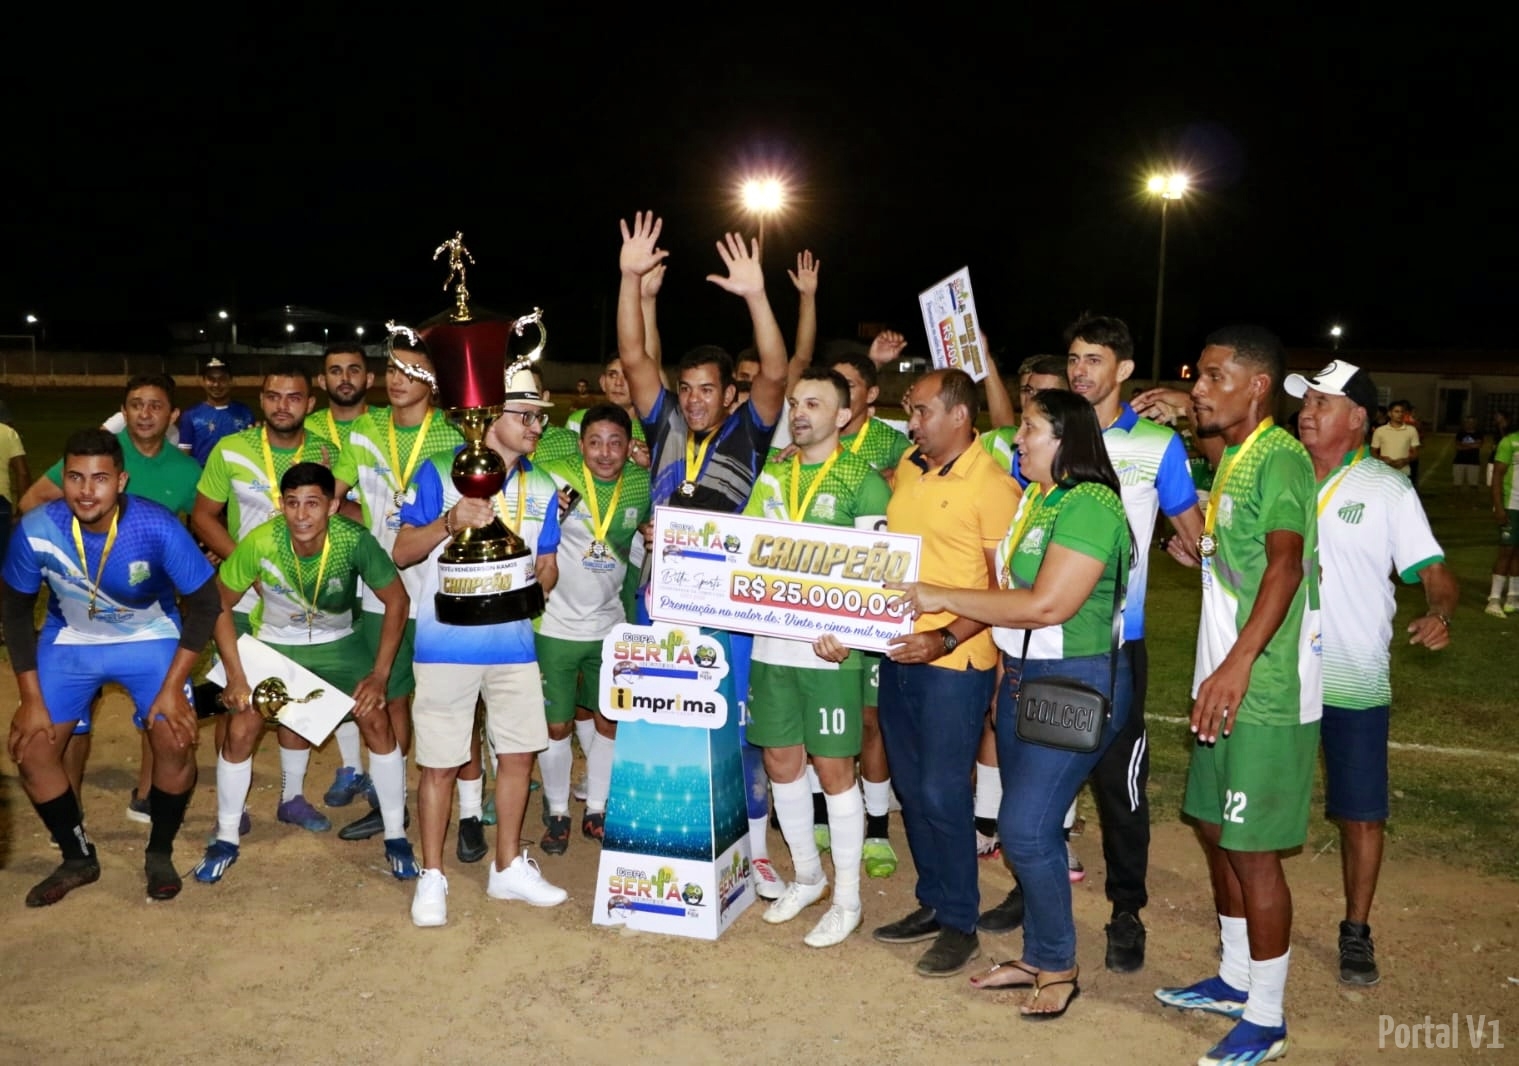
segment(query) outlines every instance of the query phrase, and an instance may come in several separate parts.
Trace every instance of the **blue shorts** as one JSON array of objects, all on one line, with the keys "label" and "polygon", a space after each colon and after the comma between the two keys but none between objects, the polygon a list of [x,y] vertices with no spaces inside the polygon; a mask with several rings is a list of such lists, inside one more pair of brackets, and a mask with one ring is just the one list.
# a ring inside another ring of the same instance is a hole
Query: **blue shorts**
[{"label": "blue shorts", "polygon": [[1352,710],[1325,705],[1320,729],[1325,770],[1326,790],[1325,809],[1329,818],[1365,822],[1384,822],[1389,816],[1388,740],[1389,736],[1389,706]]},{"label": "blue shorts", "polygon": [[[115,683],[126,689],[134,704],[134,723],[139,730],[147,727],[147,714],[159,692],[179,645],[178,640],[163,639],[107,645],[93,644],[40,644],[37,652],[39,685],[52,722],[78,722],[75,733],[90,732],[95,696],[104,684]],[[185,688],[186,699],[193,702],[193,691],[188,679]]]}]

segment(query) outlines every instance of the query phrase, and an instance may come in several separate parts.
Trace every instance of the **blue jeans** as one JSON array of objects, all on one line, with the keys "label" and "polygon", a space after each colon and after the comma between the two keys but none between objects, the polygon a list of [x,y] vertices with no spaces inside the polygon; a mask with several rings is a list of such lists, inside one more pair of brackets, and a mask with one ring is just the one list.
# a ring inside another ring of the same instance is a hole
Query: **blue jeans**
[{"label": "blue jeans", "polygon": [[1056,675],[1072,678],[1106,692],[1109,684],[1109,658],[1107,654],[1059,660],[1029,660],[1004,656],[1005,673],[997,694],[996,739],[1003,795],[998,817],[1003,851],[1024,890],[1025,904],[1023,962],[1042,970],[1065,971],[1076,966],[1076,942],[1063,822],[1070,804],[1128,718],[1132,702],[1132,676],[1126,655],[1119,654],[1114,679],[1112,715],[1096,752],[1080,754],[1020,741],[1016,735],[1016,698],[1021,676],[1031,680]]},{"label": "blue jeans", "polygon": [[933,910],[941,926],[969,933],[975,930],[980,910],[971,777],[982,726],[995,681],[993,670],[956,670],[924,665],[904,665],[882,658],[879,676],[879,722],[894,786],[902,806],[902,821],[917,872],[916,896],[920,904]]}]

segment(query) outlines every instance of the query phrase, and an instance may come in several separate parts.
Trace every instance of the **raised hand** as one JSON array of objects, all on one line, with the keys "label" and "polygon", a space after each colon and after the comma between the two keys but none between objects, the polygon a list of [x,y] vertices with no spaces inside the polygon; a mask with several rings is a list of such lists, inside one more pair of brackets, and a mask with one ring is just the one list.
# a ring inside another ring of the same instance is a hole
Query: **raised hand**
[{"label": "raised hand", "polygon": [[903,335],[894,331],[884,330],[875,337],[868,352],[868,358],[878,367],[886,366],[897,358],[906,346],[906,340]]},{"label": "raised hand", "polygon": [[821,266],[821,260],[815,260],[810,250],[805,250],[797,255],[797,267],[795,271],[788,270],[788,276],[800,294],[804,296],[815,296],[818,286],[818,272]]},{"label": "raised hand", "polygon": [[746,298],[764,294],[764,280],[759,258],[758,242],[753,240],[747,249],[741,236],[736,233],[727,233],[724,241],[717,242],[716,249],[729,273],[726,277],[715,274],[708,275],[706,280],[715,284],[729,293]]},{"label": "raised hand", "polygon": [[623,242],[618,264],[622,273],[642,278],[661,264],[669,252],[656,247],[662,228],[662,219],[655,217],[652,211],[635,213],[635,220],[631,231],[625,219],[619,221]]},{"label": "raised hand", "polygon": [[[653,299],[660,291],[666,270],[666,264],[661,262],[653,268],[641,276],[640,287],[640,295],[642,299]],[[656,249],[656,253],[662,256],[668,254],[662,250]]]}]

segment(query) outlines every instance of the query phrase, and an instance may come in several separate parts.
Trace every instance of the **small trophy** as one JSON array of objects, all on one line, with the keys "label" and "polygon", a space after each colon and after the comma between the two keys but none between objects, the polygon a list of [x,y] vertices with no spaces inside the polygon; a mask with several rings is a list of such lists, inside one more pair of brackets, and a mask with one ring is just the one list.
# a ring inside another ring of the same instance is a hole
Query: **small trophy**
[{"label": "small trophy", "polygon": [[259,682],[253,690],[251,700],[252,707],[268,724],[279,724],[279,714],[288,705],[306,703],[322,697],[325,693],[324,689],[318,688],[299,698],[291,697],[283,680],[277,677],[270,677]]},{"label": "small trophy", "polygon": [[[454,459],[450,478],[463,497],[496,499],[508,475],[501,458],[484,443],[484,436],[508,400],[535,407],[548,407],[533,387],[528,365],[540,355],[547,340],[540,309],[514,320],[476,314],[469,309],[464,259],[474,262],[459,233],[436,249],[434,259],[448,250],[450,271],[444,289],[456,280],[454,307],[420,329],[435,367],[440,404],[468,442]],[[439,562],[439,588],[434,604],[439,621],[453,625],[485,625],[527,619],[542,612],[545,598],[535,576],[533,554],[519,535],[504,523],[499,516],[484,527],[457,530]],[[538,327],[539,343],[530,353],[506,367],[509,340],[530,325]],[[520,524],[523,514],[511,518]]]}]

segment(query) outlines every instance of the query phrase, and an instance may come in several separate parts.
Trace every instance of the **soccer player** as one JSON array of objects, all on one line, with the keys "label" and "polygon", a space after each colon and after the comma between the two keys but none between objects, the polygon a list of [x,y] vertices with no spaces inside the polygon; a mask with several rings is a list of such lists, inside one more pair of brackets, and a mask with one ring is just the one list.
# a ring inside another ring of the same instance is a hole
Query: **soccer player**
[{"label": "soccer player", "polygon": [[1282,1006],[1290,953],[1291,898],[1279,851],[1300,846],[1306,837],[1322,707],[1314,471],[1304,447],[1270,417],[1283,375],[1286,354],[1278,338],[1258,326],[1234,326],[1210,334],[1199,359],[1197,382],[1192,391],[1193,422],[1203,434],[1217,434],[1225,443],[1195,553],[1201,560],[1203,593],[1191,716],[1195,738],[1182,810],[1196,821],[1208,864],[1221,931],[1222,959],[1218,975],[1187,987],[1158,989],[1155,996],[1170,1007],[1204,1010],[1239,1019],[1234,1029],[1198,1061],[1208,1064],[1243,1061],[1263,1062],[1285,1054],[1287,1039]]},{"label": "soccer player", "polygon": [[230,399],[233,384],[230,369],[222,360],[212,357],[202,370],[202,382],[207,400],[186,410],[179,420],[180,436],[179,447],[188,452],[197,464],[203,466],[215,444],[222,438],[254,425],[254,414],[244,403]]},{"label": "soccer player", "polygon": [[[5,562],[3,600],[10,658],[20,692],[20,704],[11,724],[7,750],[18,766],[25,791],[62,853],[62,865],[27,893],[27,906],[47,906],[100,877],[96,850],[87,837],[77,795],[64,768],[63,753],[77,725],[88,729],[95,692],[108,681],[123,685],[133,700],[136,724],[146,732],[154,752],[153,782],[149,797],[152,827],[145,857],[148,896],[157,900],[177,896],[182,883],[172,860],[172,848],[196,779],[194,752],[198,724],[190,702],[189,677],[220,613],[213,573],[196,543],[173,514],[153,502],[125,495],[127,479],[121,442],[101,428],[73,433],[64,449],[64,498],[34,510],[23,519]],[[40,639],[34,629],[34,603],[44,581],[51,592]]]},{"label": "soccer player", "polygon": [[550,403],[542,398],[526,366],[509,367],[503,412],[486,433],[485,442],[504,461],[508,474],[503,488],[490,500],[462,496],[450,480],[451,456],[437,455],[422,462],[409,487],[393,552],[398,567],[421,569],[413,669],[417,688],[413,711],[417,761],[421,769],[418,803],[423,849],[422,871],[411,907],[412,922],[421,928],[446,925],[448,885],[442,869],[442,853],[455,779],[470,759],[477,698],[485,696],[486,724],[496,755],[497,845],[486,892],[491,898],[524,901],[534,906],[556,906],[568,893],[548,882],[520,842],[534,756],[548,745],[542,685],[535,653],[533,626],[529,619],[474,626],[447,625],[437,619],[438,560],[456,530],[485,527],[500,513],[503,523],[516,531],[533,553],[535,574],[546,595],[554,590],[558,571],[558,487],[551,476],[527,460],[538,441]]},{"label": "soccer player", "polygon": [[[280,479],[281,513],[244,537],[220,567],[219,588],[222,606],[229,610],[252,588],[259,601],[252,614],[253,636],[354,699],[353,715],[369,749],[371,773],[385,823],[385,854],[397,879],[415,878],[419,871],[404,832],[404,764],[385,710],[385,691],[406,620],[410,600],[387,552],[362,525],[332,512],[336,489],[332,471],[316,462],[294,463]],[[233,710],[226,739],[217,759],[217,834],[192,872],[198,881],[215,884],[239,857],[241,815],[251,785],[253,749],[266,723],[251,707],[251,688],[235,644],[223,652],[228,680],[222,699]],[[385,607],[375,654],[353,626],[359,580]],[[277,727],[281,751],[306,742],[286,726]]]},{"label": "soccer player", "polygon": [[329,345],[325,348],[322,372],[319,382],[329,398],[327,408],[315,416],[317,432],[342,448],[346,448],[353,425],[368,410],[367,395],[374,382],[374,375],[369,369],[363,347],[355,342],[341,341]]},{"label": "soccer player", "polygon": [[[1519,431],[1499,436],[1492,457],[1491,492],[1492,512],[1500,527],[1507,530],[1508,543],[1500,546],[1492,571],[1490,589],[1485,608],[1485,614],[1501,619],[1519,610],[1519,485],[1514,476],[1514,457],[1519,448]],[[1503,598],[1505,579],[1507,583],[1507,598]]]},{"label": "soccer player", "polygon": [[[842,943],[861,923],[860,870],[866,830],[865,809],[855,779],[855,760],[861,750],[866,658],[826,636],[814,642],[762,636],[755,638],[749,688],[749,742],[762,748],[777,817],[793,858],[794,879],[763,916],[770,923],[789,922],[828,890],[813,829],[813,802],[805,770],[809,755],[825,793],[836,884],[831,906],[803,941],[812,948]],[[788,461],[767,463],[743,513],[786,521],[853,527],[857,517],[884,516],[891,493],[885,482],[863,457],[840,446],[839,432],[851,421],[850,388],[843,376],[831,369],[808,367],[792,388],[789,405],[791,438],[798,451]]]},{"label": "soccer player", "polygon": [[560,487],[562,500],[573,494],[573,504],[561,511],[560,567],[556,587],[541,619],[536,644],[543,681],[549,741],[539,760],[549,821],[540,845],[548,855],[566,852],[570,834],[571,724],[578,730],[577,707],[595,711],[592,728],[579,733],[587,763],[587,792],[582,834],[599,842],[603,837],[617,725],[602,714],[598,699],[602,644],[605,635],[629,617],[624,595],[629,574],[629,551],[650,511],[648,472],[628,459],[632,424],[621,406],[606,403],[589,409],[582,420],[578,457],[541,465]]}]

